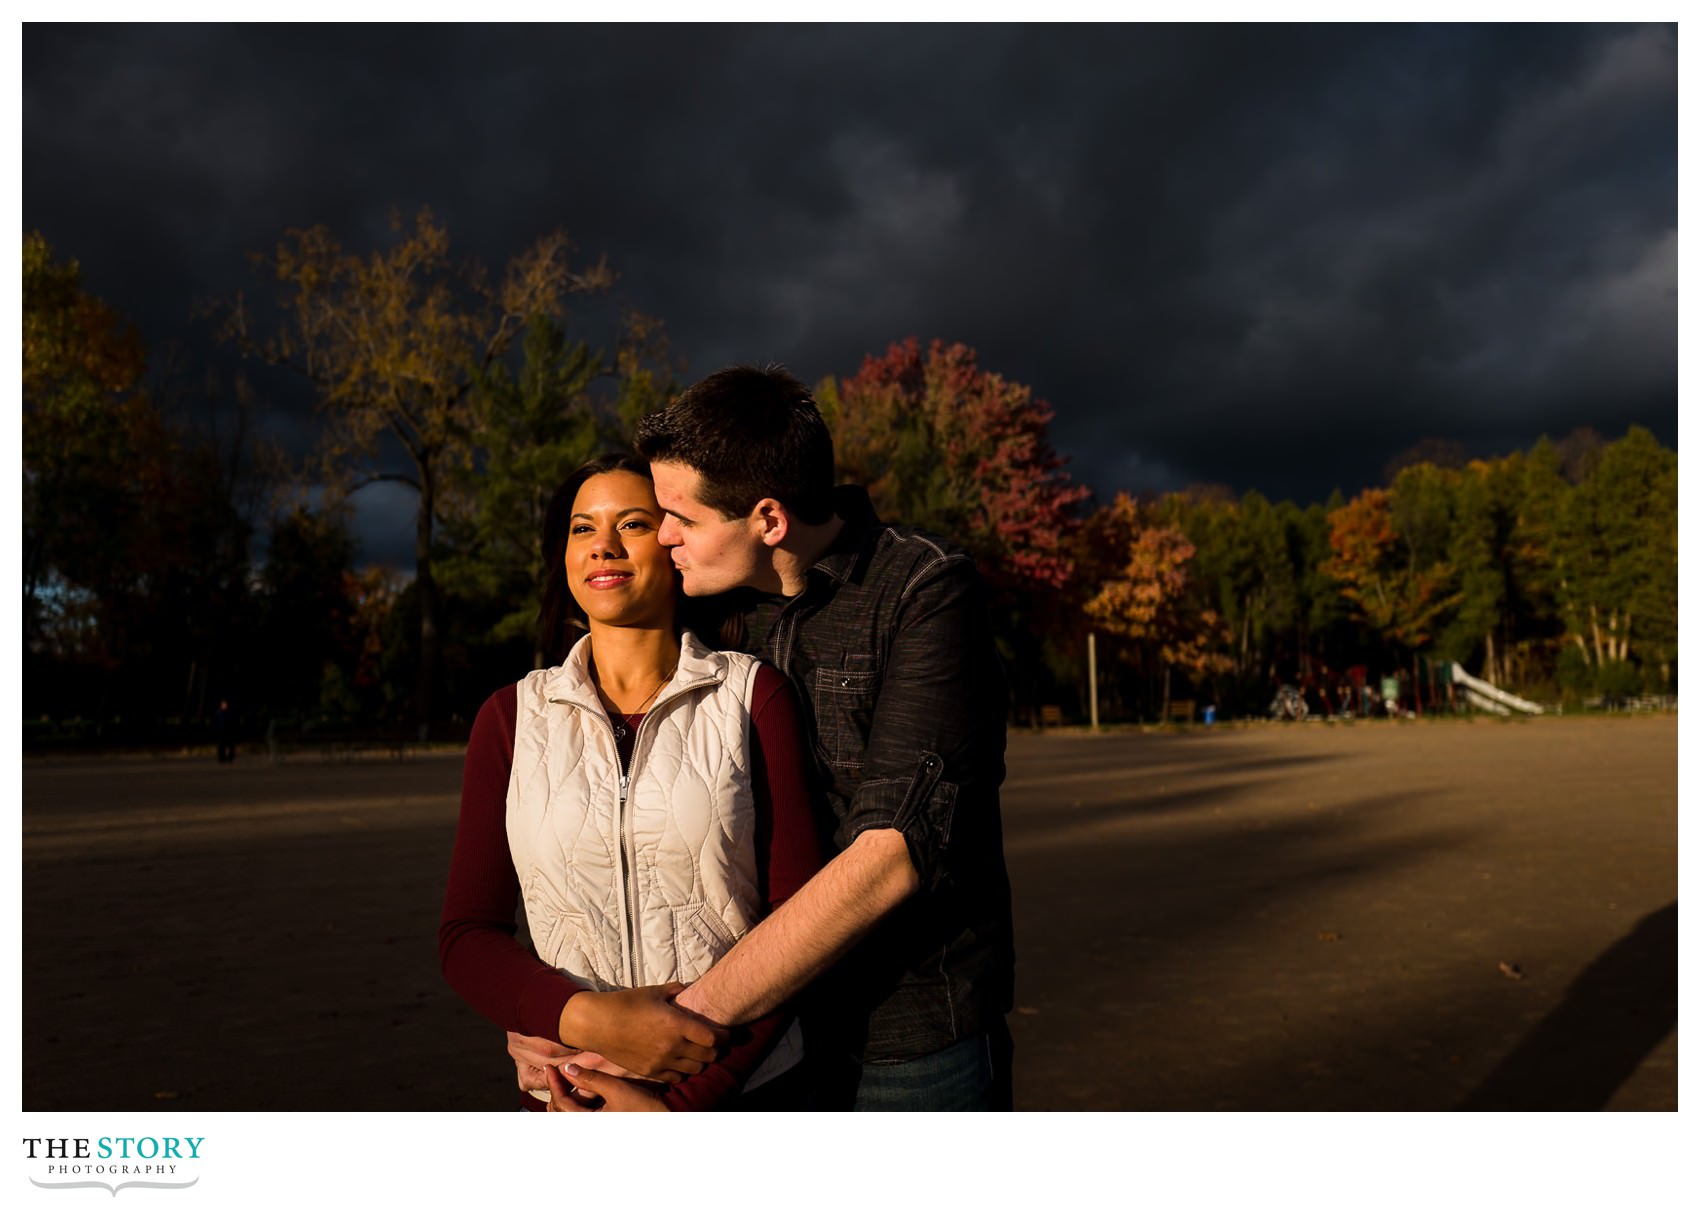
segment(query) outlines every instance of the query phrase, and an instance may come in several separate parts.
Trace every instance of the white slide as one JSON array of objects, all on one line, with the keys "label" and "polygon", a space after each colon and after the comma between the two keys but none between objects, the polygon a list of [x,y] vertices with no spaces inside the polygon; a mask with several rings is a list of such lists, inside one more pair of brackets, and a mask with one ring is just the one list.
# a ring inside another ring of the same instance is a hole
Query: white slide
[{"label": "white slide", "polygon": [[1464,688],[1466,697],[1472,705],[1502,715],[1509,715],[1513,710],[1530,714],[1543,714],[1541,706],[1502,690],[1483,680],[1470,676],[1458,663],[1452,663],[1452,676],[1455,683]]}]

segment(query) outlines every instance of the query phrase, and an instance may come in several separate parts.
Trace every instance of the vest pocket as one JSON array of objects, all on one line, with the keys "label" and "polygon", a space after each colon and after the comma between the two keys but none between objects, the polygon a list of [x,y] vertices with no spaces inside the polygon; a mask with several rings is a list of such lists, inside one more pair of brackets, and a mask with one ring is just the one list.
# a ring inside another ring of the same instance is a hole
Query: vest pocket
[{"label": "vest pocket", "polygon": [[736,939],[732,931],[706,903],[676,907],[673,911],[674,944],[680,981],[695,981],[735,944]]},{"label": "vest pocket", "polygon": [[539,873],[534,873],[522,894],[533,949],[545,963],[563,972],[580,984],[600,990],[622,987],[622,970],[618,954],[610,957],[589,917],[579,909],[562,905],[559,892]]}]

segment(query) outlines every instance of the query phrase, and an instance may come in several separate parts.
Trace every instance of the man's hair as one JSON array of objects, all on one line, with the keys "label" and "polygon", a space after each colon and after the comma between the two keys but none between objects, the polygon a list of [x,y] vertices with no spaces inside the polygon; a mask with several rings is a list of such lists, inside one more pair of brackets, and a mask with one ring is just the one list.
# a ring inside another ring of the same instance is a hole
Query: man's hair
[{"label": "man's hair", "polygon": [[650,462],[678,462],[701,475],[701,500],[724,517],[745,517],[763,497],[773,497],[805,524],[820,524],[831,518],[834,458],[831,434],[808,388],[779,365],[763,367],[737,366],[717,371],[686,390],[665,407],[643,418],[637,434],[637,449]]}]

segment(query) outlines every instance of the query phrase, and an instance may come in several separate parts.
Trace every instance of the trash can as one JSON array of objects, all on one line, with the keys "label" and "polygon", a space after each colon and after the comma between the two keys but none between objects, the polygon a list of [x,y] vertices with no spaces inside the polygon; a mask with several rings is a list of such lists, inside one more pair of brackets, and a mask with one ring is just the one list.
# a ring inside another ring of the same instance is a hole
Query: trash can
[{"label": "trash can", "polygon": [[1214,705],[1207,705],[1203,710],[1203,723],[1206,725],[1213,725],[1215,721],[1216,710]]}]

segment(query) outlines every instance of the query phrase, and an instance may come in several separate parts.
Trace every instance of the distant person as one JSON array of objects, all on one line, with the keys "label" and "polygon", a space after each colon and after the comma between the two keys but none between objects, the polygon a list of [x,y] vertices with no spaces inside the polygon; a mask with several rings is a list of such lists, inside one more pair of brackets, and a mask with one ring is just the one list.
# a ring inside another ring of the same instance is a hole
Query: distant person
[{"label": "distant person", "polygon": [[214,725],[217,759],[220,764],[233,763],[235,756],[235,727],[233,714],[229,701],[221,697],[215,712]]},{"label": "distant person", "polygon": [[998,789],[1004,775],[1007,693],[989,622],[985,591],[971,556],[939,538],[879,521],[863,488],[835,485],[831,435],[806,386],[781,369],[737,367],[713,373],[641,423],[638,440],[666,518],[659,532],[692,597],[735,591],[754,651],[788,675],[803,700],[817,768],[824,781],[836,854],[821,872],[678,997],[678,1004],[728,1026],[765,1014],[802,994],[811,1060],[831,1086],[828,1105],[863,1110],[1009,1110],[1011,1103],[1012,928]]},{"label": "distant person", "polygon": [[[474,1009],[532,1044],[534,1064],[521,1062],[521,1086],[554,1111],[803,1107],[802,1034],[776,1001],[738,1034],[708,1023],[670,1001],[819,868],[802,729],[793,692],[782,674],[742,653],[716,651],[681,623],[677,573],[657,537],[663,518],[644,462],[612,454],[578,468],[555,495],[545,523],[546,583],[540,622],[546,653],[559,654],[570,622],[585,633],[561,661],[491,695],[475,719],[465,762],[460,818],[441,919],[439,947],[444,976]],[[522,898],[534,952],[517,942],[515,906]]]}]

